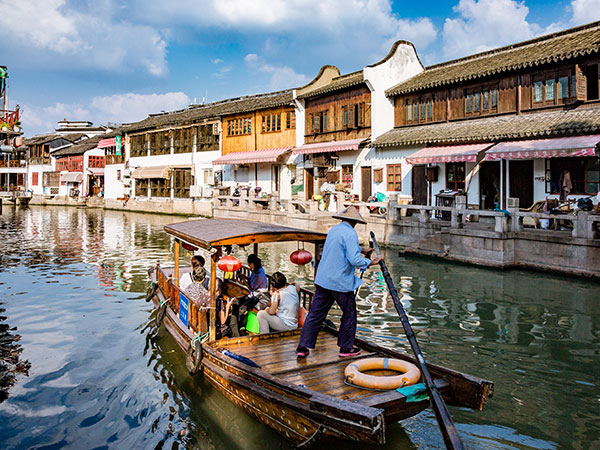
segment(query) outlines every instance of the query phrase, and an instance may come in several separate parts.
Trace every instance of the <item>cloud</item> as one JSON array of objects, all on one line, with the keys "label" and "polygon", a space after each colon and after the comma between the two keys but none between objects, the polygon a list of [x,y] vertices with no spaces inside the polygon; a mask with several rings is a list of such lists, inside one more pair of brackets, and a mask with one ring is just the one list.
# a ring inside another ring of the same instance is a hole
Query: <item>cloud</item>
[{"label": "cloud", "polygon": [[216,58],[211,61],[211,63],[217,65],[215,64],[220,64],[224,62],[224,60],[219,58]]},{"label": "cloud", "polygon": [[297,73],[291,68],[287,66],[277,66],[267,63],[263,58],[256,54],[249,54],[243,59],[248,68],[260,72],[270,74],[269,90],[280,90],[298,87],[304,85],[310,80],[306,75]]},{"label": "cloud", "polygon": [[573,0],[570,5],[569,9],[571,10],[572,14],[570,25],[574,26],[588,23],[594,21],[600,20],[600,0]]},{"label": "cloud", "polygon": [[21,119],[26,136],[54,131],[58,121],[65,118],[69,120],[88,120],[96,124],[119,123],[127,123],[142,120],[151,113],[176,110],[184,108],[190,104],[190,98],[183,92],[169,92],[162,94],[138,94],[130,93],[105,96],[96,96],[87,104],[76,103],[68,104],[60,102],[50,106],[40,106],[24,104],[22,108]]},{"label": "cloud", "polygon": [[153,76],[161,76],[167,73],[166,54],[167,42],[155,29],[146,25],[134,24],[119,20],[118,11],[114,9],[110,1],[90,3],[88,11],[84,8],[78,10],[68,5],[65,0],[39,0],[17,1],[0,0],[1,13],[0,18],[0,39],[2,39],[4,52],[12,52],[11,56],[25,67],[39,67],[41,63],[47,67],[62,68],[67,67],[71,70],[95,70],[117,72],[134,72],[140,69]]}]

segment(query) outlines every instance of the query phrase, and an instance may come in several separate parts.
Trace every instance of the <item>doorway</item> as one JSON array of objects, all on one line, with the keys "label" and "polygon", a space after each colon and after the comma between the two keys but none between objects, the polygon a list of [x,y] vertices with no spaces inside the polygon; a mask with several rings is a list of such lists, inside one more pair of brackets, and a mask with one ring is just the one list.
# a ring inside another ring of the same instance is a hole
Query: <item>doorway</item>
[{"label": "doorway", "polygon": [[372,193],[372,184],[371,171],[371,167],[361,167],[361,201],[367,202]]},{"label": "doorway", "polygon": [[533,175],[534,171],[533,165],[533,160],[511,160],[507,161],[509,173],[509,197],[519,198],[519,208],[529,208],[533,203],[533,185],[534,179]]},{"label": "doorway", "polygon": [[428,187],[426,177],[426,165],[416,165],[412,167],[412,190],[413,204],[420,205],[427,205],[427,191]]},{"label": "doorway", "polygon": [[309,169],[304,168],[304,184],[305,196],[305,200],[310,200],[312,197],[314,193],[314,181],[313,170],[315,170],[311,168]]},{"label": "doorway", "polygon": [[495,161],[491,162],[482,162],[479,172],[479,182],[480,186],[479,205],[480,209],[493,210],[500,205],[500,161]]},{"label": "doorway", "polygon": [[275,193],[275,192],[279,193],[280,189],[280,168],[278,165],[274,165],[272,169],[273,171],[273,177],[272,179],[273,183],[272,188],[272,192]]}]

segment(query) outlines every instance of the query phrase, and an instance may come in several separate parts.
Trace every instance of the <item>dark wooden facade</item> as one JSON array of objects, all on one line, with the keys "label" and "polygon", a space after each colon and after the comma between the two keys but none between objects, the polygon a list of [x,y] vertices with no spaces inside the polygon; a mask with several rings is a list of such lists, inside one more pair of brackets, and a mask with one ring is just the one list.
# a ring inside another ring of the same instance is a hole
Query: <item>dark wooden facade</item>
[{"label": "dark wooden facade", "polygon": [[130,144],[130,157],[148,156],[148,148],[150,156],[171,154],[171,147],[174,153],[192,153],[194,144],[196,142],[196,151],[219,151],[219,123],[215,121],[184,126],[176,128],[170,128],[159,130],[152,130],[145,133],[133,134],[129,136]]},{"label": "dark wooden facade", "polygon": [[395,127],[468,119],[495,115],[528,113],[557,108],[562,108],[578,105],[583,102],[595,102],[599,100],[600,82],[599,65],[600,59],[598,55],[580,58],[577,62],[559,62],[493,77],[484,78],[469,82],[457,82],[452,85],[395,96]]},{"label": "dark wooden facade", "polygon": [[366,85],[359,85],[345,90],[328,93],[305,99],[305,144],[335,141],[341,141],[360,138],[369,138],[371,134],[371,93]]}]

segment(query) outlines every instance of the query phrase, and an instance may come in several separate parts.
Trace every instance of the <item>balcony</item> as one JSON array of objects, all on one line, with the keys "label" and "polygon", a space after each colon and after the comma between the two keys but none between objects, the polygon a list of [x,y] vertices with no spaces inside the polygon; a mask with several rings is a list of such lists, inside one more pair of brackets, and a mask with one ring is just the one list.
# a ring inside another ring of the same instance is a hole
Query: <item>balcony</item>
[{"label": "balcony", "polygon": [[14,127],[18,127],[17,123],[19,123],[19,110],[12,111],[10,110],[0,110],[0,131],[7,131],[16,133],[20,133],[20,127],[17,131]]},{"label": "balcony", "polygon": [[24,160],[12,160],[10,161],[0,160],[0,168],[6,168],[10,167],[11,168],[15,168],[26,167],[26,161]]},{"label": "balcony", "polygon": [[123,164],[125,160],[124,158],[124,154],[120,155],[106,155],[105,158],[105,163],[106,165],[117,164]]}]

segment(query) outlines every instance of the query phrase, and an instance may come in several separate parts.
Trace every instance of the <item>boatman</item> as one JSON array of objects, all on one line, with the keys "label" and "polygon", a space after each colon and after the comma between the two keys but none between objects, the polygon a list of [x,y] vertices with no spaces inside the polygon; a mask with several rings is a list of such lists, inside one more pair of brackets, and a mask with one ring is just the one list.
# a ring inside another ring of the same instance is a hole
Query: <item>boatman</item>
[{"label": "boatman", "polygon": [[359,355],[361,349],[354,347],[357,318],[355,298],[355,292],[362,283],[361,279],[355,276],[355,268],[364,271],[368,267],[379,263],[383,258],[379,256],[372,260],[368,258],[373,249],[362,249],[359,244],[358,237],[354,228],[357,223],[367,224],[355,206],[349,206],[332,217],[343,221],[330,230],[325,241],[322,258],[318,266],[315,281],[315,294],[307,317],[303,326],[299,343],[296,351],[299,358],[308,357],[309,349],[314,348],[321,326],[334,302],[340,307],[342,314],[338,337],[339,357]]}]

